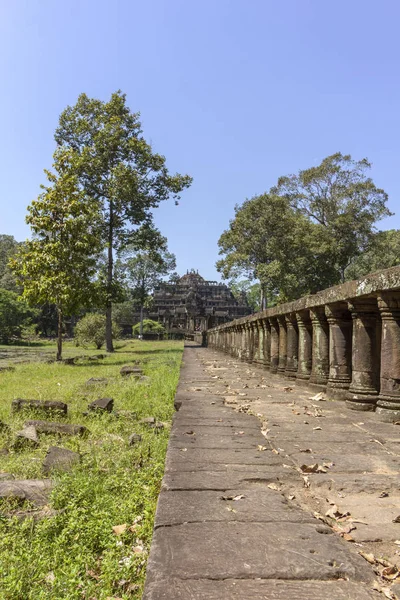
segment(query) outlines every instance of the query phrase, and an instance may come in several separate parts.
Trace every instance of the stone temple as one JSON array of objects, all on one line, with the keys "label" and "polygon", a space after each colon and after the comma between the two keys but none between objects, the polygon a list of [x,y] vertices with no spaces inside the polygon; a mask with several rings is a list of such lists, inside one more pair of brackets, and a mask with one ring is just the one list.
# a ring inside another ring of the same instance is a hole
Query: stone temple
[{"label": "stone temple", "polygon": [[189,334],[203,331],[241,317],[247,316],[252,313],[244,294],[239,303],[236,299],[231,290],[224,284],[213,281],[205,281],[197,271],[190,270],[175,283],[164,282],[154,289],[153,306],[147,312],[146,317],[162,323],[168,332],[184,333]]}]

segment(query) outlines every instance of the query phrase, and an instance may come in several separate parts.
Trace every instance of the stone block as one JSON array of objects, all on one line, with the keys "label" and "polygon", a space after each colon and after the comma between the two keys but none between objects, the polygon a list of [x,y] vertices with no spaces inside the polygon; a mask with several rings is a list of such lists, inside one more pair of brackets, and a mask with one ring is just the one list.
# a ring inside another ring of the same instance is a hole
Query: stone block
[{"label": "stone block", "polygon": [[88,409],[92,411],[99,411],[112,413],[114,402],[112,398],[101,398],[92,402],[88,405]]},{"label": "stone block", "polygon": [[141,425],[142,424],[147,425],[151,427],[155,426],[156,420],[154,417],[145,417],[147,418],[143,418],[139,421]]},{"label": "stone block", "polygon": [[129,440],[129,445],[132,446],[138,443],[142,440],[142,436],[140,434],[134,433],[130,435]]},{"label": "stone block", "polygon": [[107,385],[108,383],[108,379],[106,378],[100,378],[92,377],[86,382],[86,386],[96,386]]},{"label": "stone block", "polygon": [[80,454],[64,448],[56,447],[50,447],[43,462],[43,471],[45,475],[50,475],[54,471],[59,471],[66,472],[71,470],[73,466],[80,462],[81,459]]},{"label": "stone block", "polygon": [[36,429],[33,425],[25,426],[23,430],[17,432],[13,445],[14,449],[18,450],[26,448],[34,448],[38,447],[39,443],[39,438],[38,438]]},{"label": "stone block", "polygon": [[43,506],[47,504],[50,492],[51,492],[53,485],[51,480],[46,479],[44,480],[13,480],[0,482],[0,498],[14,498],[21,501],[28,500],[39,506]]},{"label": "stone block", "polygon": [[138,378],[141,376],[143,372],[141,368],[127,365],[128,366],[123,366],[120,371],[121,376],[134,376]]},{"label": "stone block", "polygon": [[12,412],[18,412],[26,409],[44,413],[49,414],[56,413],[66,415],[68,408],[66,403],[58,401],[46,401],[38,400],[20,399],[16,399],[12,401]]},{"label": "stone block", "polygon": [[39,434],[55,434],[75,436],[83,436],[88,434],[88,430],[85,426],[72,424],[68,424],[55,422],[51,422],[40,420],[30,420],[25,423],[25,427],[33,426]]}]

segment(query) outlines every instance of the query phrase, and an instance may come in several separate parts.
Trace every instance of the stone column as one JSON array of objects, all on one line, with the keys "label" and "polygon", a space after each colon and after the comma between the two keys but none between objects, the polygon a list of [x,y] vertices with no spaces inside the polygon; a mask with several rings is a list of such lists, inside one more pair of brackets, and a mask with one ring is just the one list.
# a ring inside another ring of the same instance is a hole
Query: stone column
[{"label": "stone column", "polygon": [[247,322],[246,325],[248,333],[248,350],[247,359],[249,362],[253,362],[254,350],[254,322]]},{"label": "stone column", "polygon": [[259,363],[259,336],[258,321],[256,320],[251,323],[252,330],[253,354],[253,362],[258,363]]},{"label": "stone column", "polygon": [[298,367],[297,378],[307,380],[310,378],[312,366],[312,326],[310,318],[309,311],[304,311],[296,313],[296,317],[298,325],[299,344],[298,347]]},{"label": "stone column", "polygon": [[245,362],[247,355],[247,333],[246,329],[245,324],[241,324],[240,326],[241,334],[241,354],[240,359]]},{"label": "stone column", "polygon": [[286,362],[285,375],[290,378],[295,378],[297,373],[298,367],[298,342],[299,344],[298,328],[295,314],[290,314],[286,316],[287,346],[287,358]]},{"label": "stone column", "polygon": [[400,293],[391,293],[382,293],[378,298],[378,305],[382,321],[381,351],[380,393],[377,403],[377,407],[376,411],[380,420],[392,422],[400,421]]},{"label": "stone column", "polygon": [[329,367],[329,371],[328,386],[333,393],[341,397],[343,390],[348,390],[352,377],[352,317],[346,305],[332,305],[324,307],[329,327],[329,356],[330,360]]},{"label": "stone column", "polygon": [[324,385],[327,383],[329,371],[329,328],[323,307],[317,307],[309,311],[310,313],[313,333],[312,344],[312,368],[309,381],[316,384]]},{"label": "stone column", "polygon": [[262,319],[263,335],[263,360],[265,368],[269,369],[271,366],[271,327],[270,323],[268,319]]},{"label": "stone column", "polygon": [[258,347],[257,360],[258,364],[263,365],[264,365],[264,338],[265,332],[263,326],[263,320],[261,319],[257,321],[258,333]]},{"label": "stone column", "polygon": [[377,400],[379,385],[380,336],[378,328],[380,324],[378,317],[377,302],[375,298],[367,298],[363,300],[353,300],[349,305],[353,322],[352,347],[352,379],[347,397],[347,406],[355,410],[374,410]]},{"label": "stone column", "polygon": [[279,330],[279,352],[278,373],[284,374],[287,360],[287,337],[286,320],[285,316],[278,316]]},{"label": "stone column", "polygon": [[278,322],[276,318],[270,319],[271,330],[270,341],[271,339],[270,350],[270,369],[272,373],[277,373],[278,369],[279,357],[279,326]]}]

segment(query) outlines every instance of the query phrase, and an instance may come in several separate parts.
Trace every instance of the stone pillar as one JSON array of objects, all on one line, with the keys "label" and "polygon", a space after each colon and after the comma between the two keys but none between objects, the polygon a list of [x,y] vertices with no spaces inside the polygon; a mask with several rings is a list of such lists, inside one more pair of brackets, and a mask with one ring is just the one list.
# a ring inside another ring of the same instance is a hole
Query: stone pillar
[{"label": "stone pillar", "polygon": [[264,339],[265,333],[263,325],[263,320],[261,319],[257,321],[258,333],[258,351],[257,355],[258,355],[257,361],[259,365],[264,365]]},{"label": "stone pillar", "polygon": [[310,310],[310,314],[313,334],[312,343],[312,368],[309,381],[316,384],[324,385],[327,383],[329,372],[329,328],[323,307]]},{"label": "stone pillar", "polygon": [[334,394],[337,389],[337,395],[342,395],[340,391],[348,390],[352,377],[352,320],[351,315],[346,305],[332,305],[324,307],[329,327],[329,359],[330,357],[329,370],[328,386]]},{"label": "stone pillar", "polygon": [[279,326],[278,322],[276,318],[270,319],[271,330],[270,341],[271,339],[270,350],[270,369],[272,373],[277,373],[278,369],[279,357]]},{"label": "stone pillar", "polygon": [[247,322],[246,324],[248,335],[248,350],[247,359],[249,362],[253,362],[254,350],[254,322]]},{"label": "stone pillar", "polygon": [[259,341],[260,337],[259,328],[259,324],[258,320],[256,320],[252,322],[253,342],[253,362],[257,363],[257,365],[260,361],[259,354]]},{"label": "stone pillar", "polygon": [[282,374],[285,372],[287,357],[287,336],[286,321],[285,316],[278,316],[279,330],[279,354],[278,369],[278,373]]},{"label": "stone pillar", "polygon": [[240,358],[243,362],[244,361],[246,360],[247,352],[247,332],[245,326],[245,324],[240,324],[240,328],[241,346],[241,351]]},{"label": "stone pillar", "polygon": [[295,378],[297,373],[298,367],[298,342],[299,344],[298,328],[295,314],[286,315],[287,347],[287,356],[285,372],[286,377]]},{"label": "stone pillar", "polygon": [[263,334],[263,361],[265,368],[270,369],[271,365],[271,327],[270,323],[267,318],[262,320]]},{"label": "stone pillar", "polygon": [[310,378],[312,366],[312,326],[310,318],[309,311],[304,311],[296,313],[296,317],[298,325],[299,344],[298,347],[298,365],[297,378],[307,380]]},{"label": "stone pillar", "polygon": [[353,321],[352,348],[352,378],[347,397],[347,406],[355,410],[375,410],[378,395],[379,383],[380,339],[379,331],[380,323],[378,317],[377,302],[375,298],[367,298],[363,300],[353,300],[349,305]]},{"label": "stone pillar", "polygon": [[400,293],[391,293],[382,293],[378,298],[378,305],[382,321],[381,352],[380,393],[378,398],[376,411],[380,420],[392,422],[400,421]]}]

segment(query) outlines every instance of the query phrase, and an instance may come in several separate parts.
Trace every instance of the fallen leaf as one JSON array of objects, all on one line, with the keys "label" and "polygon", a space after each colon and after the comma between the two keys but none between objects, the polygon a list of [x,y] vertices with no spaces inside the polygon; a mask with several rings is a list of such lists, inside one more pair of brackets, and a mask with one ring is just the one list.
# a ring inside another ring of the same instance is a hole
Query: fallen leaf
[{"label": "fallen leaf", "polygon": [[324,467],[316,463],[311,465],[306,465],[304,464],[300,466],[301,471],[304,473],[326,473],[327,471],[328,470]]},{"label": "fallen leaf", "polygon": [[326,399],[326,398],[323,392],[320,392],[314,396],[309,398],[309,400],[314,401],[325,401]]},{"label": "fallen leaf", "polygon": [[272,451],[273,453],[278,455],[279,453],[279,451],[274,448],[273,450],[272,448]]},{"label": "fallen leaf", "polygon": [[295,495],[289,495],[288,498],[290,500],[294,500],[295,499]]},{"label": "fallen leaf", "polygon": [[309,488],[310,486],[310,481],[308,477],[309,476],[304,476],[303,479],[304,483],[304,487]]},{"label": "fallen leaf", "polygon": [[315,427],[312,429],[316,431],[317,430],[322,430],[322,428],[318,426],[316,427]]},{"label": "fallen leaf", "polygon": [[288,392],[289,392],[293,391],[293,388],[289,386],[287,386],[283,388],[283,391]]},{"label": "fallen leaf", "polygon": [[369,554],[362,551],[359,551],[360,556],[362,556],[365,560],[371,564],[375,564],[376,562],[374,555],[371,553]]},{"label": "fallen leaf", "polygon": [[395,523],[400,523],[400,515],[398,516],[394,519],[393,520],[392,522]]},{"label": "fallen leaf", "polygon": [[181,448],[180,451],[183,452],[187,452],[187,448]]},{"label": "fallen leaf", "polygon": [[230,506],[227,506],[226,509],[231,512],[236,513],[237,511]]},{"label": "fallen leaf", "polygon": [[299,452],[306,453],[312,453],[312,449],[310,448],[306,448],[308,449],[300,449]]},{"label": "fallen leaf", "polygon": [[350,534],[346,533],[342,533],[344,534],[340,534],[343,539],[350,542],[354,542],[355,541],[353,537]]},{"label": "fallen leaf", "polygon": [[111,527],[115,535],[120,535],[124,533],[128,526],[126,523],[124,524]]},{"label": "fallen leaf", "polygon": [[379,496],[379,498],[384,498],[389,496],[389,493],[385,491],[382,491]]},{"label": "fallen leaf", "polygon": [[281,490],[281,486],[277,484],[273,483],[271,483],[266,486],[271,489],[276,491],[280,491]]},{"label": "fallen leaf", "polygon": [[392,580],[396,579],[399,575],[399,571],[395,565],[391,565],[391,566],[384,568],[381,574],[382,577],[388,580]]},{"label": "fallen leaf", "polygon": [[242,499],[245,498],[245,495],[241,494],[242,495],[230,496],[221,496],[220,499],[226,501],[237,501]]},{"label": "fallen leaf", "polygon": [[267,447],[262,445],[258,445],[257,447],[258,451],[263,451],[267,450]]}]

